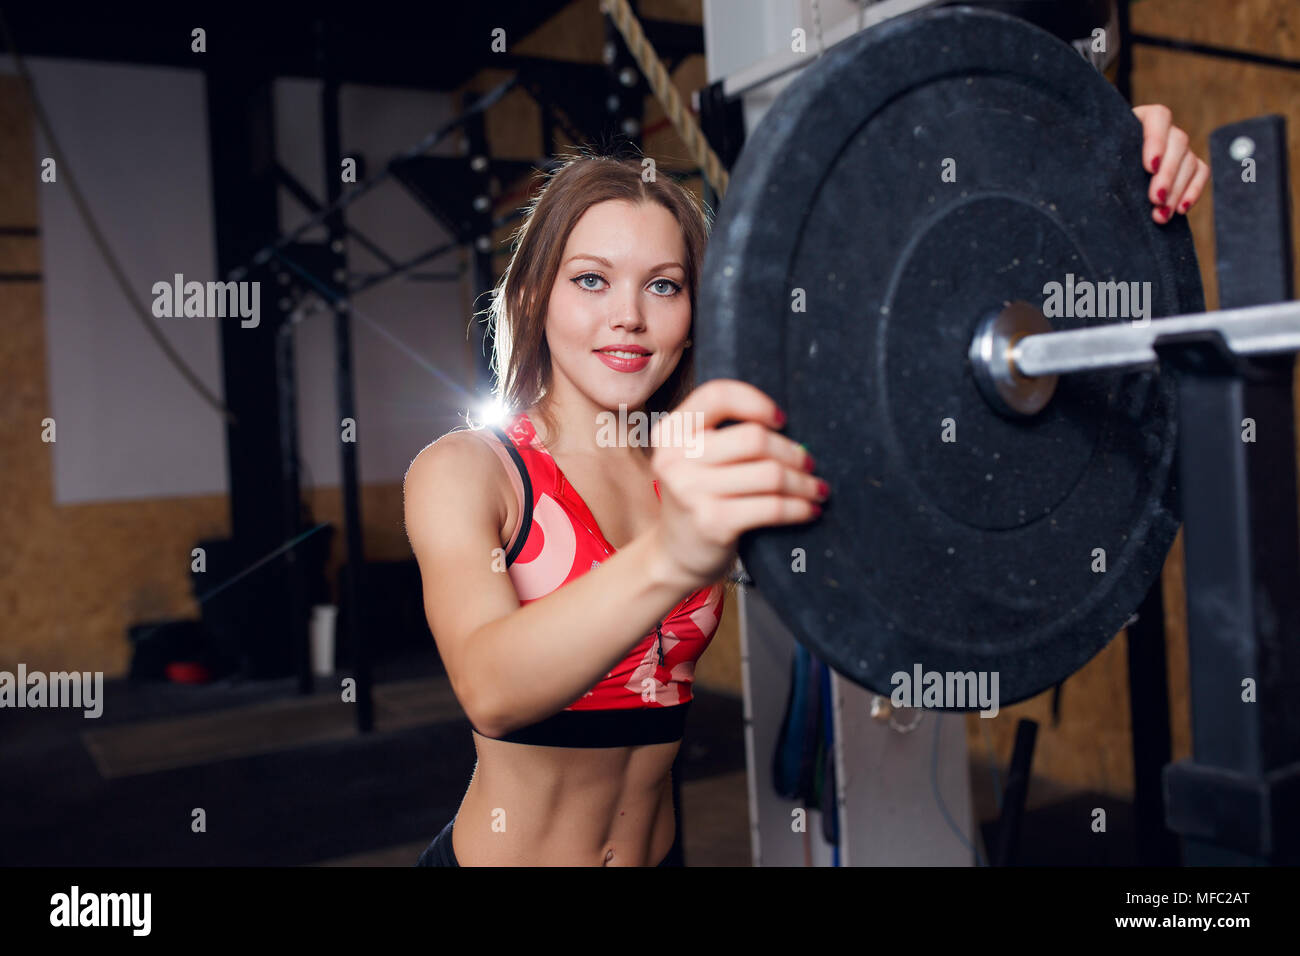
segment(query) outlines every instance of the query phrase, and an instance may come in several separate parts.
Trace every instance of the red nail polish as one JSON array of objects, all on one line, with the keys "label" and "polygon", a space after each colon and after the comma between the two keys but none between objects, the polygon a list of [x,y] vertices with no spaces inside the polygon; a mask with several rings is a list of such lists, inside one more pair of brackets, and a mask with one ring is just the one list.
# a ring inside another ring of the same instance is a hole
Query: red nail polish
[{"label": "red nail polish", "polygon": [[1157,191],[1157,201],[1163,204],[1167,197],[1167,190],[1163,188]]},{"label": "red nail polish", "polygon": [[819,480],[817,488],[819,497],[826,498],[829,494],[829,486],[827,482],[823,480]]},{"label": "red nail polish", "polygon": [[1190,203],[1185,201],[1181,204],[1180,209],[1181,212],[1186,213],[1190,207]]},{"label": "red nail polish", "polygon": [[787,416],[779,407],[776,411],[775,416],[776,423],[778,427],[783,427],[787,421]]},{"label": "red nail polish", "polygon": [[819,517],[822,513],[822,507],[816,503],[812,504],[813,513],[813,517]]},{"label": "red nail polish", "polygon": [[1168,206],[1160,206],[1159,212],[1162,218],[1166,219],[1170,218],[1171,212]]},{"label": "red nail polish", "polygon": [[804,467],[804,470],[809,473],[813,473],[815,469],[815,465],[813,457],[809,454],[806,459]]},{"label": "red nail polish", "polygon": [[1152,164],[1152,169],[1153,173],[1158,172],[1160,164],[1161,157],[1158,156],[1153,159]]}]

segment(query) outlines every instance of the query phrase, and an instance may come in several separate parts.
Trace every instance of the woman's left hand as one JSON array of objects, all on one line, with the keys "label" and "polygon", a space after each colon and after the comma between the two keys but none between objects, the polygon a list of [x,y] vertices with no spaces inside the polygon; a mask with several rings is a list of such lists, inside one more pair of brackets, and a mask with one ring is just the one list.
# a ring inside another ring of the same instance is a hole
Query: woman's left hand
[{"label": "woman's left hand", "polygon": [[1136,107],[1133,111],[1142,123],[1144,132],[1143,167],[1153,175],[1149,187],[1149,199],[1155,207],[1151,216],[1156,223],[1167,224],[1175,213],[1184,214],[1198,201],[1209,178],[1209,166],[1189,150],[1189,136],[1184,130],[1173,125],[1171,110],[1163,105],[1153,104]]}]

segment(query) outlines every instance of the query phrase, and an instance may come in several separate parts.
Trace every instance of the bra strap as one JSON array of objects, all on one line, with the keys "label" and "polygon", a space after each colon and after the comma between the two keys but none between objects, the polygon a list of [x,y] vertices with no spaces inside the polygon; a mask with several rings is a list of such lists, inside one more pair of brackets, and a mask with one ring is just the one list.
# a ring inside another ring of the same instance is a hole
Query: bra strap
[{"label": "bra strap", "polygon": [[515,560],[523,548],[532,524],[533,502],[533,492],[531,480],[524,462],[516,446],[499,426],[489,425],[490,429],[497,437],[511,457],[518,471],[522,484],[522,512],[519,527],[521,533],[517,534],[506,558],[507,566]]}]

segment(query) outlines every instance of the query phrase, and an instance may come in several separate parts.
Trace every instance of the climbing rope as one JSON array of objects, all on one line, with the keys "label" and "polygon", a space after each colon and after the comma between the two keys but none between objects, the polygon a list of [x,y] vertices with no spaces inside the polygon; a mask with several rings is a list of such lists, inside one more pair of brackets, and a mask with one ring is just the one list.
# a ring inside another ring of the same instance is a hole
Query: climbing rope
[{"label": "climbing rope", "polygon": [[665,67],[646,37],[641,25],[626,0],[601,0],[601,9],[615,25],[646,78],[654,94],[692,158],[719,197],[725,194],[729,180],[728,173],[716,153],[709,145],[695,117],[685,105],[680,94],[672,82]]}]

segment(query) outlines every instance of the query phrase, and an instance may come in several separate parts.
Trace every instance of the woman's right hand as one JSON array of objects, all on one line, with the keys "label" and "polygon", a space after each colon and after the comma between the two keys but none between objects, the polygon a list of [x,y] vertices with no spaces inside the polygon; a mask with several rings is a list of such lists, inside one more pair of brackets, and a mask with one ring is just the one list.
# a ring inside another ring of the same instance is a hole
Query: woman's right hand
[{"label": "woman's right hand", "polygon": [[[829,488],[812,473],[813,459],[802,446],[774,430],[784,426],[784,417],[772,399],[756,387],[737,380],[716,379],[695,388],[677,408],[654,424],[652,468],[659,482],[661,509],[654,531],[660,575],[685,593],[714,583],[724,575],[736,556],[738,538],[744,531],[764,526],[804,523],[818,516]],[[728,419],[739,423],[721,429],[716,426]]]}]

